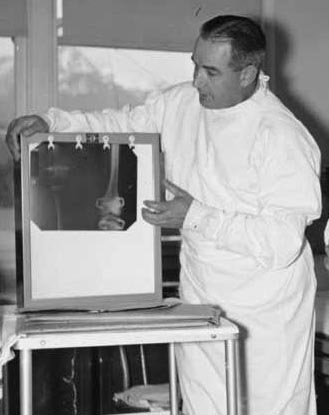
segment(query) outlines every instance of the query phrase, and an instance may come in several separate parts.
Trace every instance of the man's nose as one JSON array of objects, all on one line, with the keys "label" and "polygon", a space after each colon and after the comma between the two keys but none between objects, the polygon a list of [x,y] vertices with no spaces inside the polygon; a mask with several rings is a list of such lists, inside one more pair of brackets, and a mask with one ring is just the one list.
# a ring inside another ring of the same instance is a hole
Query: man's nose
[{"label": "man's nose", "polygon": [[193,81],[193,85],[195,88],[199,88],[203,86],[204,86],[205,82],[205,76],[204,71],[203,71],[199,69],[194,71]]}]

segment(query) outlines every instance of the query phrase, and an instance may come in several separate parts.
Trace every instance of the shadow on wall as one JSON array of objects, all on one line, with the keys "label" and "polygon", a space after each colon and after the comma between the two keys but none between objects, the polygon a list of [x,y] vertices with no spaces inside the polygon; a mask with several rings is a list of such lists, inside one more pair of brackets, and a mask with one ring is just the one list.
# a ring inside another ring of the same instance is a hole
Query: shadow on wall
[{"label": "shadow on wall", "polygon": [[[284,30],[283,26],[276,22],[265,22],[269,32],[275,38],[276,50],[269,50],[270,57],[268,71],[273,74],[275,81],[275,86],[274,91],[287,107],[295,114],[297,118],[301,120],[309,130],[319,145],[322,155],[322,169],[329,165],[329,146],[327,141],[329,137],[329,123],[326,124],[319,116],[308,102],[305,101],[305,98],[300,97],[296,91],[291,90],[292,81],[294,74],[287,72],[287,62],[292,51],[293,46],[288,32]],[[313,72],[309,74],[310,80],[314,76]]]},{"label": "shadow on wall", "polygon": [[[268,20],[265,24],[268,40],[268,58],[266,72],[271,75],[275,85],[271,87],[273,91],[282,101],[308,129],[313,136],[320,149],[322,157],[321,167],[322,171],[321,176],[321,183],[323,203],[323,208],[321,218],[315,221],[312,225],[308,227],[306,234],[311,244],[314,254],[324,254],[323,235],[324,228],[329,216],[329,147],[328,143],[329,135],[329,123],[325,123],[309,102],[308,102],[295,91],[291,88],[294,84],[293,79],[294,74],[288,72],[287,65],[293,49],[292,38],[280,23]],[[314,76],[313,73],[308,74],[311,80]]]}]

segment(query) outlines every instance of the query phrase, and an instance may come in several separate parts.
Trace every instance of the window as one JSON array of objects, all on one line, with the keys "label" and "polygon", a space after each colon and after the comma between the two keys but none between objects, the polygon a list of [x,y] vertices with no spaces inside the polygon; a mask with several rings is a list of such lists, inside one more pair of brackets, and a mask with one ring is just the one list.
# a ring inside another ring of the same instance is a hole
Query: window
[{"label": "window", "polygon": [[141,103],[145,100],[146,95],[151,91],[160,90],[177,83],[192,79],[193,69],[189,53],[153,51],[145,50],[117,49],[105,48],[60,46],[58,55],[59,59],[59,107],[66,109],[76,109],[91,110],[107,108],[113,108],[117,109],[128,103],[134,105]]},{"label": "window", "polygon": [[10,38],[0,37],[0,290],[1,296],[0,301],[7,300],[8,292],[13,293],[15,285],[15,263],[14,220],[13,197],[13,181],[12,160],[4,140],[6,130],[9,122],[13,119],[15,114],[14,91],[14,43]]},{"label": "window", "polygon": [[[59,65],[58,71],[59,77],[59,89],[58,100],[60,108],[71,110],[79,109],[84,110],[99,110],[105,108],[119,109],[126,104],[136,105],[142,103],[149,92],[163,89],[172,85],[193,79],[193,66],[190,53],[124,49],[60,46],[58,55]],[[179,243],[173,236],[173,232],[162,230],[170,242],[163,244],[162,252],[163,277],[165,290],[163,295],[170,296],[176,295],[176,290],[179,265],[178,259]]]}]

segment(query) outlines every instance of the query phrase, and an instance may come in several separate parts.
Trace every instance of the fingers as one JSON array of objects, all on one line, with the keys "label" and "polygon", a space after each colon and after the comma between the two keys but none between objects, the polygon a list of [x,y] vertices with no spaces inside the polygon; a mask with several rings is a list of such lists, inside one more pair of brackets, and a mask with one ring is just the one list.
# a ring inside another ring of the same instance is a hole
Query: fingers
[{"label": "fingers", "polygon": [[141,213],[144,220],[149,223],[156,226],[160,226],[164,224],[165,222],[165,218],[167,214],[167,208],[168,202],[159,202],[147,200],[143,202],[145,206],[141,209]]},{"label": "fingers", "polygon": [[142,208],[141,213],[144,220],[152,225],[170,228],[181,228],[182,220],[180,212],[177,209],[176,203],[171,202],[159,202],[147,201],[144,202],[146,207]]},{"label": "fingers", "polygon": [[182,227],[183,220],[182,218],[178,216],[172,215],[172,212],[168,211],[160,212],[161,213],[151,211],[143,207],[141,212],[143,219],[147,222],[152,225],[157,226],[168,228],[179,229]]},{"label": "fingers", "polygon": [[27,121],[22,120],[22,123],[21,130],[19,133],[27,137],[37,133],[45,133],[49,131],[49,127],[46,121],[41,117],[37,115],[31,115],[33,116],[23,117]]},{"label": "fingers", "polygon": [[8,147],[15,161],[18,161],[20,158],[20,151],[18,137],[18,131],[16,119],[9,124],[5,139]]},{"label": "fingers", "polygon": [[38,132],[42,132],[44,131],[40,131],[34,124],[30,127],[24,128],[21,132],[22,135],[26,137],[30,137],[31,136]]},{"label": "fingers", "polygon": [[168,202],[160,202],[154,201],[146,200],[142,203],[148,208],[148,210],[158,213],[160,213],[166,211],[167,209]]},{"label": "fingers", "polygon": [[164,221],[167,215],[168,211],[168,207],[169,203],[164,201],[165,202],[160,202],[147,200],[142,203],[146,206],[142,208],[142,215],[143,219],[150,223],[154,225],[161,225]]},{"label": "fingers", "polygon": [[15,161],[18,161],[20,158],[20,154],[19,135],[30,136],[36,133],[41,132],[49,132],[49,127],[45,120],[41,117],[37,115],[28,116],[20,117],[14,120],[9,124],[6,135],[6,142],[9,149]]},{"label": "fingers", "polygon": [[165,214],[165,213],[154,212],[149,210],[150,209],[142,208],[141,213],[144,220],[149,223],[156,226],[161,226],[165,224],[166,223]]},{"label": "fingers", "polygon": [[188,210],[194,198],[188,193],[167,180],[164,183],[167,189],[174,194],[174,198],[168,201],[157,202],[155,201],[144,201],[145,206],[142,210],[143,219],[149,223],[155,225],[170,228],[180,228],[182,227]]}]

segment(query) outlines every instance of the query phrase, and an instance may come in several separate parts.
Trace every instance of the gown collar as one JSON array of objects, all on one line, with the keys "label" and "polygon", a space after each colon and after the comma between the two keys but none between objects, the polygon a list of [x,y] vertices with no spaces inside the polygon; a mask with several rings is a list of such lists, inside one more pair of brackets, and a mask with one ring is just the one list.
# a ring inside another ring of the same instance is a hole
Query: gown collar
[{"label": "gown collar", "polygon": [[262,71],[259,72],[258,78],[257,85],[255,90],[253,94],[247,99],[233,106],[225,108],[219,109],[206,109],[206,111],[214,115],[219,115],[230,114],[238,111],[242,111],[246,109],[252,105],[257,99],[261,95],[267,94],[268,86],[268,81],[271,78]]}]

